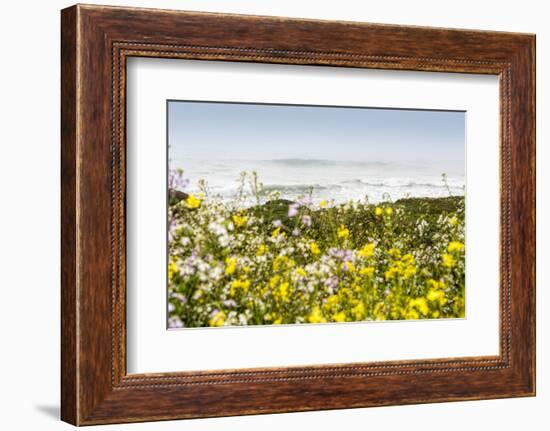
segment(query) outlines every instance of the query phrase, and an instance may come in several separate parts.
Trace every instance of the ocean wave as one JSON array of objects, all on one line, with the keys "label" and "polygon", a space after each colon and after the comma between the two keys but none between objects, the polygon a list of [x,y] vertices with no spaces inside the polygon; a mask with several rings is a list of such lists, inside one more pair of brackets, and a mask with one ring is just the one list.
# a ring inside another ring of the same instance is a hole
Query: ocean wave
[{"label": "ocean wave", "polygon": [[[422,197],[439,197],[451,195],[463,195],[465,191],[463,186],[455,186],[412,181],[396,183],[386,182],[376,182],[370,183],[362,181],[350,184],[341,183],[337,184],[270,184],[264,185],[262,194],[266,196],[273,192],[279,192],[282,198],[289,199],[294,199],[311,193],[314,199],[334,199],[339,202],[361,199],[367,197],[374,202],[389,198],[394,199],[413,196]],[[237,195],[238,189],[237,185],[222,184],[224,185],[213,185],[210,189],[214,194],[229,199]]]},{"label": "ocean wave", "polygon": [[[380,186],[373,187],[360,184],[351,185],[333,184],[329,185],[313,184],[270,184],[264,187],[264,196],[268,196],[269,192],[278,191],[283,199],[294,200],[311,192],[313,202],[318,203],[322,200],[331,199],[337,204],[351,200],[357,201],[367,199],[372,203],[397,200],[401,198],[414,197],[445,197],[450,195],[459,196],[464,195],[465,191],[464,187],[440,186],[432,184],[421,186],[425,183],[409,181],[406,185]],[[231,201],[238,194],[238,186],[226,184],[216,184],[209,188],[212,196],[217,196],[225,200]],[[251,205],[255,202],[252,196],[246,196],[245,201],[249,200]],[[191,192],[199,191],[192,188]]]},{"label": "ocean wave", "polygon": [[376,180],[351,179],[343,181],[342,184],[348,186],[380,187],[397,188],[415,188],[419,187],[436,188],[459,188],[463,186],[463,182],[457,181],[449,182],[446,184],[440,179],[431,182],[421,181],[422,182],[405,179],[391,179],[378,181]]},{"label": "ocean wave", "polygon": [[415,189],[419,188],[438,189],[455,189],[463,187],[463,183],[450,184],[446,184],[440,181],[436,182],[415,181],[402,179],[394,179],[378,181],[371,181],[358,179],[346,180],[338,183],[320,184],[264,184],[264,190],[268,192],[274,191],[289,192],[307,192],[311,190],[319,191],[328,190],[350,190],[359,189],[382,188],[392,189],[396,188],[403,189]]},{"label": "ocean wave", "polygon": [[274,159],[262,160],[261,163],[270,164],[290,166],[306,167],[310,166],[314,167],[325,166],[344,166],[367,167],[380,167],[389,165],[389,162],[377,161],[344,161],[321,159],[290,158],[282,159]]},{"label": "ocean wave", "polygon": [[297,193],[301,193],[308,192],[311,190],[319,191],[324,190],[329,190],[340,189],[343,187],[340,185],[331,185],[309,184],[293,184],[289,185],[279,184],[268,184],[263,186],[263,190],[266,192],[278,191],[282,192]]}]

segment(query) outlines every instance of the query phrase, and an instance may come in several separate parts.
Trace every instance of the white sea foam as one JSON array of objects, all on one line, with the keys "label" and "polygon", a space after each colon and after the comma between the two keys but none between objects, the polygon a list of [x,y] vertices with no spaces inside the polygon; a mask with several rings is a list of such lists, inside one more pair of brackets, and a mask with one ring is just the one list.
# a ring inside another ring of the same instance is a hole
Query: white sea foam
[{"label": "white sea foam", "polygon": [[[345,161],[306,159],[242,160],[213,160],[170,160],[170,168],[183,168],[185,177],[190,179],[189,192],[196,192],[198,188],[198,180],[203,179],[207,181],[210,194],[218,195],[225,199],[232,199],[238,190],[240,173],[256,171],[266,192],[279,190],[282,198],[293,200],[311,191],[314,202],[325,199],[340,203],[351,199],[358,200],[368,198],[369,202],[392,201],[406,197],[442,197],[452,195],[463,195],[465,186],[464,167],[451,163],[440,163],[360,161]],[[447,176],[446,184],[442,177],[444,172]]]}]

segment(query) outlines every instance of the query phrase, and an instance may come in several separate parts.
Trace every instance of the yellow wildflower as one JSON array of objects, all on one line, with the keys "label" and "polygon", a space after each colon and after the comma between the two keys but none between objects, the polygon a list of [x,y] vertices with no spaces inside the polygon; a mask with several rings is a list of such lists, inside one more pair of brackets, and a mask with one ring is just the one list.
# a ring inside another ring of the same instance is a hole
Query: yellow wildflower
[{"label": "yellow wildflower", "polygon": [[258,247],[257,253],[256,251],[256,256],[261,256],[265,254],[267,250],[267,249],[266,245],[262,244]]},{"label": "yellow wildflower", "polygon": [[355,267],[353,263],[348,261],[347,261],[342,265],[343,269],[345,266],[345,268],[348,272],[353,273],[355,271]]},{"label": "yellow wildflower", "polygon": [[327,298],[327,305],[329,308],[337,305],[339,301],[339,297],[336,295],[332,295]]},{"label": "yellow wildflower", "polygon": [[405,315],[405,318],[409,320],[416,320],[420,318],[420,316],[418,312],[416,310],[412,309],[410,311],[409,309]]},{"label": "yellow wildflower", "polygon": [[403,269],[403,277],[406,279],[408,279],[414,276],[415,275],[417,270],[415,266],[408,266]]},{"label": "yellow wildflower", "polygon": [[375,215],[377,216],[381,216],[383,213],[383,209],[380,207],[376,207],[375,210]]},{"label": "yellow wildflower", "polygon": [[464,300],[462,297],[456,296],[453,299],[453,312],[455,313],[456,317],[462,318],[465,316],[464,311]]},{"label": "yellow wildflower", "polygon": [[219,311],[213,315],[210,319],[209,322],[210,326],[218,327],[223,325],[226,317],[224,312],[223,311]]},{"label": "yellow wildflower", "polygon": [[419,298],[417,302],[417,307],[422,314],[427,315],[429,311],[429,308],[427,303],[425,299],[423,298]]},{"label": "yellow wildflower", "polygon": [[352,308],[352,312],[355,319],[357,320],[361,320],[365,318],[365,308],[363,302],[358,302],[356,306]]},{"label": "yellow wildflower", "polygon": [[346,316],[344,312],[338,312],[340,313],[336,313],[333,317],[333,320],[336,322],[345,322],[346,320]]},{"label": "yellow wildflower", "polygon": [[288,282],[284,282],[279,285],[278,290],[276,293],[276,295],[281,301],[286,302],[290,299],[289,292],[290,294],[289,284]]},{"label": "yellow wildflower", "polygon": [[368,277],[372,277],[374,273],[374,267],[366,267],[364,268],[363,268],[359,271],[360,275],[366,276]]},{"label": "yellow wildflower", "polygon": [[437,289],[430,289],[426,297],[431,302],[437,303],[441,306],[446,305],[447,301],[445,297],[445,293],[441,290]]},{"label": "yellow wildflower", "polygon": [[408,306],[409,312],[417,311],[423,315],[427,315],[429,312],[429,307],[427,302],[425,298],[417,298],[409,300]]},{"label": "yellow wildflower", "polygon": [[443,254],[442,257],[442,261],[444,266],[450,268],[454,266],[454,259],[452,255],[448,254]]},{"label": "yellow wildflower", "polygon": [[399,274],[399,268],[396,266],[391,266],[385,271],[384,275],[386,280],[390,280],[398,276]]},{"label": "yellow wildflower", "polygon": [[277,319],[273,321],[273,324],[279,325],[280,324],[283,322],[283,318],[281,317],[277,318]]},{"label": "yellow wildflower", "polygon": [[226,264],[225,274],[230,275],[234,273],[236,269],[236,265],[237,263],[236,258],[235,258],[229,257],[231,258],[226,258],[225,262]]},{"label": "yellow wildflower", "polygon": [[403,255],[401,259],[401,261],[405,264],[414,264],[414,257],[412,254],[408,253],[404,255]]},{"label": "yellow wildflower", "polygon": [[401,251],[395,248],[391,248],[388,252],[395,260],[389,268],[385,272],[385,276],[386,280],[401,277],[405,279],[409,279],[415,275],[417,271],[415,260],[413,255],[409,253],[406,254],[401,257]]},{"label": "yellow wildflower", "polygon": [[456,216],[452,216],[454,217],[450,218],[449,222],[452,226],[456,226],[458,224],[458,220]]},{"label": "yellow wildflower", "polygon": [[316,255],[320,254],[320,249],[316,242],[312,242],[314,241],[310,242],[310,250],[313,255]]},{"label": "yellow wildflower", "polygon": [[449,253],[452,253],[462,251],[464,250],[464,244],[460,242],[456,241],[451,241],[453,242],[450,242],[447,249]]},{"label": "yellow wildflower", "polygon": [[385,210],[386,215],[391,216],[393,213],[393,208],[389,207],[388,206]]},{"label": "yellow wildflower", "polygon": [[272,263],[272,269],[276,271],[284,264],[284,259],[285,261],[286,257],[285,255],[280,255],[276,256]]},{"label": "yellow wildflower", "polygon": [[269,284],[272,289],[279,283],[281,277],[278,275],[274,275],[276,276],[271,277],[269,283]]},{"label": "yellow wildflower", "polygon": [[230,295],[234,296],[237,290],[238,289],[242,289],[245,294],[249,290],[251,282],[246,278],[239,278],[241,279],[234,280],[231,284],[230,291]]},{"label": "yellow wildflower", "polygon": [[321,200],[319,204],[320,208],[324,208],[327,206],[328,202],[325,200]]},{"label": "yellow wildflower", "polygon": [[401,252],[399,249],[395,248],[390,248],[388,251],[388,253],[391,257],[396,258],[400,258],[401,254]]},{"label": "yellow wildflower", "polygon": [[434,289],[444,289],[445,287],[445,283],[442,281],[437,281],[433,279],[429,279],[427,283],[429,288]]},{"label": "yellow wildflower", "polygon": [[191,194],[187,197],[186,202],[188,207],[194,209],[200,207],[202,201],[193,194]]},{"label": "yellow wildflower", "polygon": [[168,267],[168,277],[169,281],[172,281],[174,277],[178,272],[178,269],[176,265],[173,261],[170,261]]},{"label": "yellow wildflower", "polygon": [[373,311],[374,318],[377,320],[386,320],[385,309],[385,305],[383,302],[379,302],[375,307]]},{"label": "yellow wildflower", "polygon": [[372,257],[374,254],[374,243],[369,243],[371,244],[367,244],[360,249],[358,253],[359,256],[367,258]]},{"label": "yellow wildflower", "polygon": [[316,307],[314,307],[312,311],[308,317],[308,321],[311,323],[324,323],[326,322],[326,318],[324,318],[324,317],[321,310],[317,305]]},{"label": "yellow wildflower", "polygon": [[363,288],[360,284],[357,283],[358,279],[359,278],[355,277],[355,281],[352,285],[351,287],[354,293],[355,292],[356,294],[360,294],[362,293],[364,289]]},{"label": "yellow wildflower", "polygon": [[346,239],[349,237],[350,233],[349,229],[344,226],[346,225],[341,224],[337,232],[337,236],[342,239]]},{"label": "yellow wildflower", "polygon": [[283,269],[288,268],[286,269],[291,268],[295,266],[295,263],[294,259],[288,257],[288,256],[280,254],[274,260],[272,264],[272,268],[275,270]]},{"label": "yellow wildflower", "polygon": [[307,275],[307,273],[304,268],[300,267],[296,269],[297,274],[302,277],[306,277]]},{"label": "yellow wildflower", "polygon": [[239,228],[243,226],[247,223],[248,219],[248,216],[234,215],[233,214],[232,219],[237,228]]},{"label": "yellow wildflower", "polygon": [[273,231],[271,235],[273,238],[277,238],[279,236],[281,229],[280,227],[279,227],[274,230]]}]

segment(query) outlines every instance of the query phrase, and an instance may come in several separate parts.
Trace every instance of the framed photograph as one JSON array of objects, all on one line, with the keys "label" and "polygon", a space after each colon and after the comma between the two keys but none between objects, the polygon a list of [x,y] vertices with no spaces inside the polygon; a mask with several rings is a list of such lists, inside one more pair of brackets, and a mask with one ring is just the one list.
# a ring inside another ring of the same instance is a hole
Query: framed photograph
[{"label": "framed photograph", "polygon": [[62,420],[81,425],[527,396],[535,395],[535,35],[160,10],[78,5],[62,11],[62,401]]},{"label": "framed photograph", "polygon": [[167,105],[169,146],[168,215],[168,325],[169,329],[245,325],[264,325],[456,318],[465,318],[465,112],[380,108],[189,101],[171,100]]}]

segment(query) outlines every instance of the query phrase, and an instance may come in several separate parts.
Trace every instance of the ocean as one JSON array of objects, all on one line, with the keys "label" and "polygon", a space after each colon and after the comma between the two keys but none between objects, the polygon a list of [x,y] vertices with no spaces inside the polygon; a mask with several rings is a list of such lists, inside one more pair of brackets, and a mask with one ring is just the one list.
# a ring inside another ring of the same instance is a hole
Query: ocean
[{"label": "ocean", "polygon": [[[238,189],[240,173],[256,171],[266,192],[279,190],[282,198],[294,200],[312,191],[312,200],[317,203],[322,200],[333,200],[336,204],[351,200],[363,200],[368,197],[369,202],[393,201],[407,197],[442,197],[452,195],[464,195],[465,189],[464,166],[454,163],[365,161],[353,160],[347,161],[291,158],[289,159],[254,160],[228,160],[214,159],[206,160],[170,161],[170,169],[180,168],[184,170],[184,177],[190,181],[186,191],[194,193],[198,192],[198,180],[203,178],[207,182],[210,195],[216,195],[225,200],[233,199]],[[442,173],[447,175],[446,184],[442,177]]]}]

